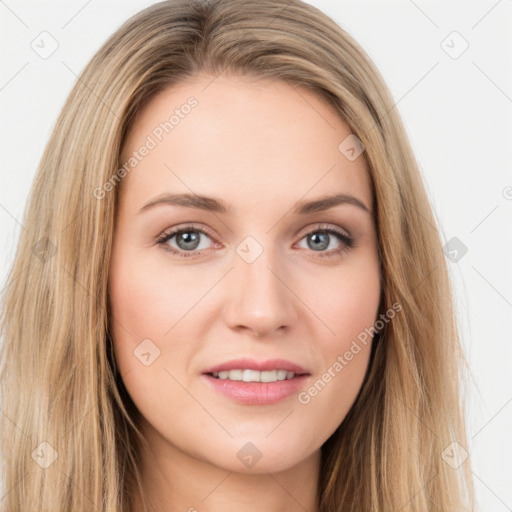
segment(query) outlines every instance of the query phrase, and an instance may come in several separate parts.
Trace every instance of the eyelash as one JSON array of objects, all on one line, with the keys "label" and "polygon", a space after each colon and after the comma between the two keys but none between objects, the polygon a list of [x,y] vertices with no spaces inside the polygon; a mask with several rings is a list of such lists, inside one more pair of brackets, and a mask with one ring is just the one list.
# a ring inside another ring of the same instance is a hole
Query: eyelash
[{"label": "eyelash", "polygon": [[[316,233],[330,234],[336,236],[343,244],[341,248],[325,252],[318,252],[318,256],[329,258],[337,256],[355,247],[355,240],[340,229],[331,225],[321,225],[301,236],[301,240],[309,235]],[[202,252],[183,251],[179,251],[172,248],[167,242],[175,236],[183,233],[192,231],[203,234],[212,239],[212,238],[207,232],[192,225],[188,225],[169,231],[165,231],[157,237],[156,242],[159,245],[165,250],[179,257],[189,258],[199,256]]]}]

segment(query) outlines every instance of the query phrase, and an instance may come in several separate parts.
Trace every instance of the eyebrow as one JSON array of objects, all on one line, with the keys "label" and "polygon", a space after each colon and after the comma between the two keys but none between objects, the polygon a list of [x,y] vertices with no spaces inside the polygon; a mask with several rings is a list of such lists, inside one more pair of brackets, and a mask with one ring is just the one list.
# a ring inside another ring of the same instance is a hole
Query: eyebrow
[{"label": "eyebrow", "polygon": [[[224,214],[229,214],[230,207],[222,200],[210,197],[193,194],[172,194],[164,193],[154,198],[140,208],[139,213],[149,210],[157,206],[166,205],[175,205],[199,209],[215,213]],[[348,204],[355,206],[368,213],[371,214],[370,210],[360,199],[348,194],[339,193],[337,194],[323,196],[317,199],[306,201],[307,200],[298,201],[294,206],[292,210],[292,214],[303,215],[324,211],[339,205]]]}]

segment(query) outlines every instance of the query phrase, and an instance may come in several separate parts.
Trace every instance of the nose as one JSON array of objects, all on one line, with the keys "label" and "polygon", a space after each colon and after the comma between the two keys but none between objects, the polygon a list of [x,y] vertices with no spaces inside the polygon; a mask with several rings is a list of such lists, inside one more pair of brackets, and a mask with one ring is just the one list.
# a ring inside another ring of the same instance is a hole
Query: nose
[{"label": "nose", "polygon": [[236,259],[233,270],[229,274],[226,286],[225,319],[229,327],[242,333],[246,331],[258,337],[269,336],[278,331],[286,331],[295,323],[298,317],[297,312],[297,299],[293,292],[289,282],[291,277],[268,251],[264,251],[254,262],[250,263],[241,258]]}]

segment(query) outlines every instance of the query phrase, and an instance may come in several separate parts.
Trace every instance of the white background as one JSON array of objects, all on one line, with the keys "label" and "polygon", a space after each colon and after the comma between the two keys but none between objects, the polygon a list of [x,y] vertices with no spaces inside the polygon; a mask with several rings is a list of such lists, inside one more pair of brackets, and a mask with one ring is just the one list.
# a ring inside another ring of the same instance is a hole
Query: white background
[{"label": "white background", "polygon": [[[468,392],[470,444],[466,447],[471,455],[479,509],[490,512],[512,511],[512,378],[512,337],[509,330],[512,317],[512,156],[512,0],[448,1],[405,0],[381,1],[314,0],[310,2],[331,16],[365,48],[387,81],[412,142],[445,242],[456,236],[467,248],[467,253],[457,262],[448,261],[457,296],[457,306],[464,346],[475,380]],[[151,0],[121,1],[74,0],[45,2],[4,0],[0,2],[0,107],[1,111],[0,144],[0,289],[3,288],[21,228],[22,214],[35,170],[62,104],[81,70],[104,41],[128,17],[151,4]],[[44,30],[58,42],[58,50],[44,60],[30,46]],[[464,48],[463,41],[454,31],[467,41],[468,49],[457,58],[451,58]]]}]

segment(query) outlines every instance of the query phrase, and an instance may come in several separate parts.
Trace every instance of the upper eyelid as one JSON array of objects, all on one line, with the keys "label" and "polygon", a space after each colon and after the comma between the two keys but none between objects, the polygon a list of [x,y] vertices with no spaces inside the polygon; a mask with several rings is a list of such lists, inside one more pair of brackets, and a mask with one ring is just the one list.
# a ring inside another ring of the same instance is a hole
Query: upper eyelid
[{"label": "upper eyelid", "polygon": [[[176,227],[168,228],[161,232],[161,234],[157,236],[157,239],[163,238],[168,235],[173,236],[187,230],[200,232],[208,236],[213,239],[216,239],[215,235],[209,233],[208,229],[201,226],[196,226],[192,224],[185,224],[185,225]],[[351,233],[345,228],[332,223],[320,222],[301,229],[295,236],[301,234],[304,236],[315,230],[319,231],[332,229],[333,228],[341,230],[349,237],[352,237]]]},{"label": "upper eyelid", "polygon": [[181,227],[168,228],[161,232],[161,234],[157,236],[157,241],[158,239],[169,238],[175,236],[181,232],[192,231],[197,231],[208,236],[214,240],[215,236],[210,234],[205,228],[196,226],[189,225],[185,225]]},{"label": "upper eyelid", "polygon": [[321,222],[309,226],[304,228],[300,230],[298,234],[302,234],[303,236],[313,231],[334,230],[340,230],[345,233],[347,237],[352,238],[351,233],[345,228],[332,223]]}]

